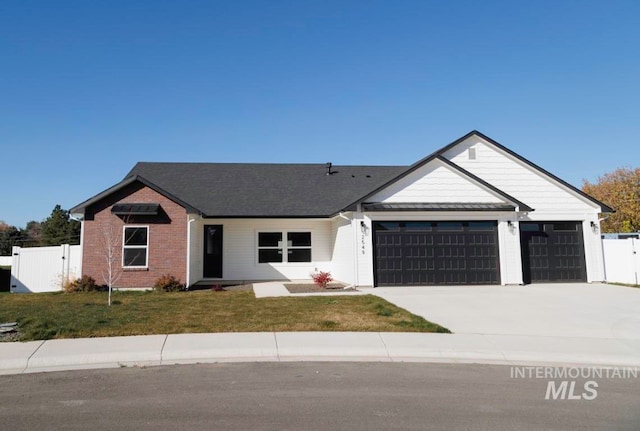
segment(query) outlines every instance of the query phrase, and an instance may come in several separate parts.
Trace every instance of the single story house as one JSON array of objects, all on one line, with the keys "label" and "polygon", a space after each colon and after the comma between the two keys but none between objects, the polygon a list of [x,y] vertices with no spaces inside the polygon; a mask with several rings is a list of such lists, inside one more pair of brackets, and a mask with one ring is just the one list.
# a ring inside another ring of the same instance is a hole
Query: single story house
[{"label": "single story house", "polygon": [[122,181],[73,208],[70,213],[82,218],[83,273],[101,282],[105,266],[105,233],[111,234],[111,244],[116,243],[117,270],[121,271],[116,287],[150,287],[162,274],[172,274],[188,284],[270,280],[310,279],[312,271],[329,271],[336,280],[358,286],[470,284],[522,284],[542,282],[595,282],[605,280],[598,216],[614,210],[481,133],[474,130],[410,166],[342,166],[323,164],[137,163]]}]

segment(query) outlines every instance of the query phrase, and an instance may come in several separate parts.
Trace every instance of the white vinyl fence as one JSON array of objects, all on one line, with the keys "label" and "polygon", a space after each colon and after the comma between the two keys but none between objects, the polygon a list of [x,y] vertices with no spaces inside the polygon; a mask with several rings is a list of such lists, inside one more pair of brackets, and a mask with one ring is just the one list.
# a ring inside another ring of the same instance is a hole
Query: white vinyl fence
[{"label": "white vinyl fence", "polygon": [[11,277],[11,293],[27,293],[50,292],[62,290],[62,280],[81,276],[81,245],[59,245],[61,246],[27,248],[13,247],[12,254]]},{"label": "white vinyl fence", "polygon": [[640,240],[632,238],[626,239],[603,239],[603,248],[606,277],[606,282],[613,282],[629,284],[639,284],[640,270]]}]

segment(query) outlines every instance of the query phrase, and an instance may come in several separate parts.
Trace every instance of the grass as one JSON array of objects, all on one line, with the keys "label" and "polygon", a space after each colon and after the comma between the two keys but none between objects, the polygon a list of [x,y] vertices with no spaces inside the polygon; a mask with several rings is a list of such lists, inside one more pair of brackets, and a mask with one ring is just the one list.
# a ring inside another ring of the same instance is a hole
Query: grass
[{"label": "grass", "polygon": [[108,308],[106,292],[81,293],[23,294],[0,295],[0,322],[18,321],[20,330],[20,341],[66,338],[161,334],[217,332],[310,331],[430,332],[449,332],[449,330],[426,320],[373,295],[353,296],[257,298],[251,292],[227,292],[195,291],[171,293],[145,292],[114,292],[113,305]]}]

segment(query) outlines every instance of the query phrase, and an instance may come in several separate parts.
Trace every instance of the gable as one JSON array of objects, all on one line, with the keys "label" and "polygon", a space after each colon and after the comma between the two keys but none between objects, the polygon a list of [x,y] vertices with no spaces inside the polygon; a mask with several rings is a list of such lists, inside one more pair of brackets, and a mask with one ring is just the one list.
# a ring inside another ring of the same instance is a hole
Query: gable
[{"label": "gable", "polygon": [[84,220],[94,220],[101,212],[103,217],[109,217],[113,214],[119,217],[124,217],[133,221],[141,216],[146,221],[157,223],[170,223],[173,216],[187,214],[187,210],[183,206],[164,194],[152,188],[140,181],[136,180],[131,182],[92,202],[83,207],[83,214]]},{"label": "gable", "polygon": [[600,206],[590,200],[540,169],[516,157],[477,134],[471,134],[463,140],[444,150],[441,155],[448,160],[497,187],[519,200],[524,201],[538,211],[559,211],[587,212],[600,211]]},{"label": "gable", "polygon": [[436,158],[389,185],[366,199],[368,202],[395,203],[405,202],[410,203],[431,203],[435,202],[444,203],[507,203],[505,199],[462,173],[458,170]]}]

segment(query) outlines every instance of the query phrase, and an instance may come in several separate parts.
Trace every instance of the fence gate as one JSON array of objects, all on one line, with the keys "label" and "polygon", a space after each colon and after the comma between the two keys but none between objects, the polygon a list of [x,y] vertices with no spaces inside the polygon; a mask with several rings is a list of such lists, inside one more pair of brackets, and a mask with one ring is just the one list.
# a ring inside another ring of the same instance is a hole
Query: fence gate
[{"label": "fence gate", "polygon": [[603,248],[606,276],[606,281],[636,285],[640,283],[640,240],[632,238],[626,239],[603,239]]},{"label": "fence gate", "polygon": [[27,248],[13,247],[12,254],[11,279],[10,288],[12,293],[31,293],[60,291],[62,287],[62,281],[71,277],[78,277],[81,272],[81,246],[77,245],[73,246],[66,244],[61,246]]}]

